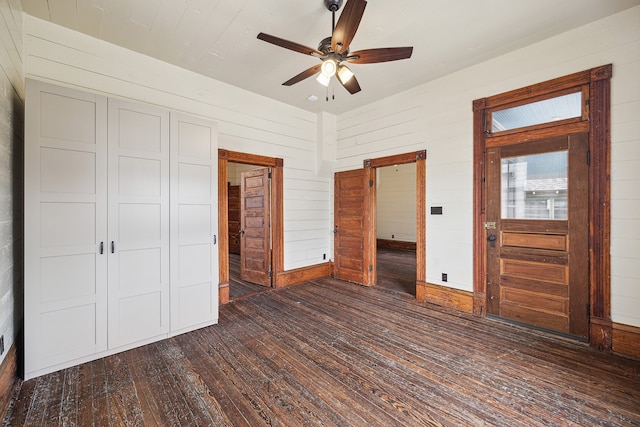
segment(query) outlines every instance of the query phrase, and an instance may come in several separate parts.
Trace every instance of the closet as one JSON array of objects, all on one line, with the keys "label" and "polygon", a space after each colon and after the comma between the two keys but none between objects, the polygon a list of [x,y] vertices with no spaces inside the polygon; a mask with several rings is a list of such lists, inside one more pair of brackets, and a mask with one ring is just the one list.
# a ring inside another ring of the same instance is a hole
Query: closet
[{"label": "closet", "polygon": [[35,81],[26,80],[25,155],[25,375],[26,379],[168,337],[172,335],[215,323],[217,319],[217,157],[216,129],[212,122],[175,113],[153,106],[128,102]]}]

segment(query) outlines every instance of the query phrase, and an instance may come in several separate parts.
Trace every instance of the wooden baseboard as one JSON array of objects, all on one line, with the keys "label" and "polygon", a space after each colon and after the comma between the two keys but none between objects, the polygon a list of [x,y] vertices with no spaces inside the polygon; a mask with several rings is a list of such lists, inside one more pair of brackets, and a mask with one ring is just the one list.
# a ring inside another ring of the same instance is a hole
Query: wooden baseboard
[{"label": "wooden baseboard", "polygon": [[19,385],[19,381],[17,370],[18,365],[16,345],[14,343],[9,350],[7,355],[0,366],[0,420],[3,419],[7,409],[11,401],[15,387]]},{"label": "wooden baseboard", "polygon": [[393,240],[381,239],[377,239],[377,248],[396,249],[412,251],[416,251],[416,242],[410,242]]},{"label": "wooden baseboard", "polygon": [[276,276],[276,288],[283,288],[289,286],[324,277],[332,276],[332,264],[328,262],[321,264],[280,272]]},{"label": "wooden baseboard", "polygon": [[612,348],[615,353],[640,359],[640,327],[633,326],[615,323],[612,323]]},{"label": "wooden baseboard", "polygon": [[224,282],[219,284],[219,304],[222,305],[227,304],[229,301],[230,297],[229,282]]},{"label": "wooden baseboard", "polygon": [[464,291],[424,282],[416,282],[416,297],[419,301],[432,303],[438,305],[467,313],[473,313],[473,293],[468,291]]}]

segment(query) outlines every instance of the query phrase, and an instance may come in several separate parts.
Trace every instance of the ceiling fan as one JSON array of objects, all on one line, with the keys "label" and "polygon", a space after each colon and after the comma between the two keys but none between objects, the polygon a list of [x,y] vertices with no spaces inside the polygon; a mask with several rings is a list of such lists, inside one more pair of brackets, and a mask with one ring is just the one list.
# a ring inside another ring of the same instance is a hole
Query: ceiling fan
[{"label": "ceiling fan", "polygon": [[400,60],[410,58],[414,47],[402,47],[367,49],[354,52],[349,52],[349,46],[355,35],[363,15],[367,2],[366,0],[348,0],[336,25],[335,14],[341,7],[343,0],[324,0],[325,6],[332,14],[332,35],[322,40],[316,49],[260,32],[256,38],[293,51],[319,58],[323,62],[302,72],[282,84],[286,86],[290,86],[318,73],[317,80],[325,86],[329,85],[331,77],[336,76],[341,85],[352,94],[358,93],[361,89],[354,74],[343,62],[355,64],[367,64]]}]

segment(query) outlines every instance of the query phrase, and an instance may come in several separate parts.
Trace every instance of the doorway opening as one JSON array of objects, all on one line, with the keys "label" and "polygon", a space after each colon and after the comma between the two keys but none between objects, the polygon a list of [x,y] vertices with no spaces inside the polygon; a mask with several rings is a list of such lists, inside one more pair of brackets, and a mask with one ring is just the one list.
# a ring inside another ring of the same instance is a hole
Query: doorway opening
[{"label": "doorway opening", "polygon": [[375,285],[381,288],[415,296],[416,283],[416,163],[408,163],[376,168],[375,226],[376,232],[376,276]]},{"label": "doorway opening", "polygon": [[220,277],[219,296],[220,304],[226,304],[230,299],[254,294],[269,288],[278,288],[278,278],[283,269],[283,207],[282,198],[283,190],[282,159],[236,152],[220,149],[218,153],[218,206],[220,245],[219,249]]},{"label": "doorway opening", "polygon": [[271,191],[270,178],[272,172],[270,168],[256,165],[228,162],[227,171],[228,198],[227,200],[228,212],[229,272],[229,300],[256,294],[272,286],[271,261],[271,224],[270,195]]},{"label": "doorway opening", "polygon": [[375,285],[378,278],[376,223],[376,181],[377,169],[397,165],[415,164],[415,188],[414,195],[415,223],[415,274],[413,278],[415,297],[422,302],[426,294],[426,150],[368,160],[364,160],[364,168],[355,170],[336,173],[334,183],[334,277],[367,286]]},{"label": "doorway opening", "polygon": [[612,331],[610,297],[610,188],[608,174],[610,159],[610,82],[613,67],[609,64],[524,88],[474,101],[474,314],[491,315],[588,340],[592,346],[608,351],[612,348]]}]

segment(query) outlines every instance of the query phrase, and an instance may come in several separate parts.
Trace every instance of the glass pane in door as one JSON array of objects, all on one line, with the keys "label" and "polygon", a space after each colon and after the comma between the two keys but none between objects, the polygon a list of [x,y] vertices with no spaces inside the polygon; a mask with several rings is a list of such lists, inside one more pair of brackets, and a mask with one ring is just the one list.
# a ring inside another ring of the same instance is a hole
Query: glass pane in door
[{"label": "glass pane in door", "polygon": [[568,172],[568,151],[560,151],[524,156],[505,158],[501,159],[502,218],[513,219],[524,219],[567,220]]}]

